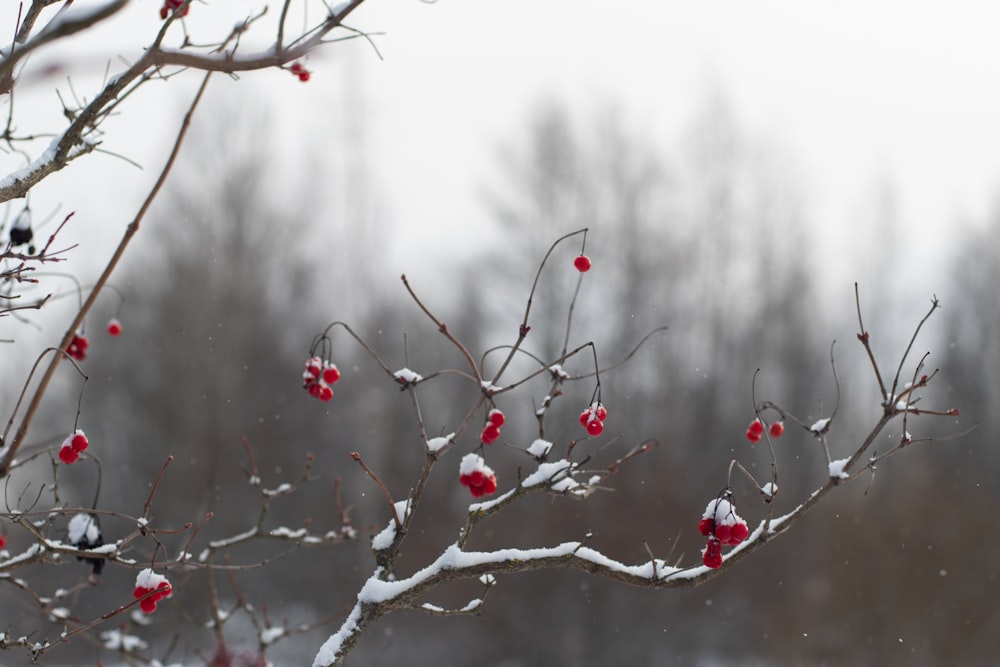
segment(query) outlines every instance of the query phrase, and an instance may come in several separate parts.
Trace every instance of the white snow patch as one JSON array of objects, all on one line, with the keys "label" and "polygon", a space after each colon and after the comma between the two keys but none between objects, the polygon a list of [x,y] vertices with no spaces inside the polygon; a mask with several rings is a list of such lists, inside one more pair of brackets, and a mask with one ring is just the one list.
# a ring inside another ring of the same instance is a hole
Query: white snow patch
[{"label": "white snow patch", "polygon": [[452,441],[455,435],[453,432],[445,436],[433,438],[427,441],[426,445],[429,452],[435,453],[440,451]]},{"label": "white snow patch", "polygon": [[147,643],[137,636],[124,634],[119,630],[115,629],[106,631],[100,633],[100,637],[104,642],[104,648],[111,650],[129,652],[136,650],[143,650],[148,647]]},{"label": "white snow patch", "polygon": [[[372,538],[371,546],[375,551],[387,549],[391,546],[396,534],[396,520],[390,520],[386,527]],[[409,511],[410,499],[394,503],[394,512],[400,524],[405,521]]]},{"label": "white snow patch", "polygon": [[773,483],[769,482],[762,487],[762,491],[767,498],[771,498],[776,495],[778,491],[778,487]]},{"label": "white snow patch", "polygon": [[423,379],[421,375],[407,368],[404,368],[397,371],[393,374],[395,379],[402,384],[415,384]]},{"label": "white snow patch", "polygon": [[271,628],[267,628],[262,631],[260,635],[260,640],[263,645],[270,645],[286,634],[284,627],[273,627]]},{"label": "white snow patch", "polygon": [[849,475],[844,469],[850,458],[836,460],[831,462],[828,467],[830,478],[848,479]]},{"label": "white snow patch", "polygon": [[535,439],[527,449],[528,453],[537,458],[545,456],[554,444],[550,442],[542,439]]},{"label": "white snow patch", "polygon": [[554,491],[565,491],[580,485],[571,475],[576,465],[565,459],[561,460],[539,464],[538,469],[522,481],[522,486],[526,488],[542,484],[549,484]]},{"label": "white snow patch", "polygon": [[822,433],[827,427],[830,421],[830,418],[825,418],[817,421],[811,425],[809,430],[815,434]]},{"label": "white snow patch", "polygon": [[81,513],[73,516],[68,525],[68,539],[72,544],[77,545],[82,543],[93,544],[101,537],[101,533],[97,523],[96,518],[88,513]]}]

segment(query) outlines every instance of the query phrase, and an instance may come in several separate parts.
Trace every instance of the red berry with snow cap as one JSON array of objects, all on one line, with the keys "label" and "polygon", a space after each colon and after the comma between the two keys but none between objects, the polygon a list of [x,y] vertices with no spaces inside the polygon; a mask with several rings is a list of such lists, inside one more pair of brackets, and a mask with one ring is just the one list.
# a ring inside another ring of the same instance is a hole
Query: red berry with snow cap
[{"label": "red berry with snow cap", "polygon": [[112,318],[108,323],[107,327],[107,331],[110,336],[115,337],[120,336],[122,332],[123,328],[121,322],[116,318]]},{"label": "red berry with snow cap", "polygon": [[574,266],[579,272],[584,273],[590,270],[592,266],[592,263],[589,257],[583,254],[581,254],[574,259],[573,264]]},{"label": "red berry with snow cap", "polygon": [[78,429],[70,438],[70,447],[77,452],[81,452],[88,448],[89,442],[83,431]]},{"label": "red berry with snow cap", "polygon": [[334,384],[339,380],[341,375],[339,369],[333,364],[325,363],[322,373],[322,377],[323,381],[330,385]]},{"label": "red berry with snow cap", "polygon": [[474,453],[469,453],[460,462],[460,473],[459,478],[460,484],[468,488],[473,497],[479,497],[495,493],[497,489],[496,477],[493,471],[485,464],[485,460],[480,456]]},{"label": "red berry with snow cap", "polygon": [[70,446],[62,446],[59,451],[58,456],[61,461],[66,464],[71,464],[76,462],[79,458],[79,453]]},{"label": "red berry with snow cap", "polygon": [[713,534],[715,529],[715,523],[713,519],[709,518],[703,518],[699,521],[698,528],[700,533],[704,536],[709,536]]},{"label": "red berry with snow cap", "polygon": [[498,428],[503,426],[505,422],[505,416],[503,412],[498,409],[493,408],[488,414],[488,419],[490,423],[494,424]]}]

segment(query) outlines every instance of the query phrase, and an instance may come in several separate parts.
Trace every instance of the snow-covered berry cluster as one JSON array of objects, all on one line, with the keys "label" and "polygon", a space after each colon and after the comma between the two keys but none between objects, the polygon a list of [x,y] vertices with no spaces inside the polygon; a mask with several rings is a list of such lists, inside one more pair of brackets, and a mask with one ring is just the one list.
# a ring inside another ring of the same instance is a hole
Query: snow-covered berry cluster
[{"label": "snow-covered berry cluster", "polygon": [[160,17],[164,20],[174,12],[183,6],[183,8],[180,13],[181,18],[188,15],[190,4],[184,6],[184,1],[186,0],[164,0],[164,4],[160,7]]},{"label": "snow-covered berry cluster", "polygon": [[467,487],[472,495],[477,498],[494,493],[497,489],[497,483],[494,471],[487,465],[482,457],[473,452],[464,456],[460,463],[459,480],[462,485]]},{"label": "snow-covered berry cluster", "polygon": [[139,572],[136,578],[133,594],[134,599],[141,599],[140,608],[147,614],[151,614],[155,611],[159,601],[172,595],[172,588],[168,580],[162,575],[157,574],[149,567]]},{"label": "snow-covered berry cluster", "polygon": [[721,496],[710,501],[698,525],[699,532],[709,538],[703,553],[703,564],[712,569],[722,566],[722,545],[735,546],[746,540],[749,534],[749,529],[745,520],[736,513],[734,504],[730,500],[732,493],[727,490]]},{"label": "snow-covered berry cluster", "polygon": [[585,428],[590,436],[595,437],[599,436],[603,432],[604,426],[604,422],[607,416],[607,410],[601,403],[595,402],[583,411],[579,417],[580,424]]},{"label": "snow-covered berry cluster", "polygon": [[[747,439],[752,443],[756,443],[760,441],[763,435],[765,427],[763,422],[759,418],[755,418],[749,425],[745,434]],[[770,425],[768,429],[769,433],[772,438],[778,438],[784,433],[784,425],[782,421],[776,421]]]},{"label": "snow-covered berry cluster", "polygon": [[89,347],[89,339],[83,334],[78,332],[74,334],[73,338],[68,346],[66,351],[69,356],[76,360],[81,361],[85,359],[87,350]]},{"label": "snow-covered berry cluster", "polygon": [[331,400],[334,394],[330,385],[335,384],[340,378],[340,372],[336,365],[316,357],[312,357],[305,362],[305,369],[303,373],[303,386],[311,396],[315,397],[324,402]]},{"label": "snow-covered berry cluster", "polygon": [[501,410],[494,408],[488,413],[487,422],[484,427],[481,434],[481,441],[485,444],[491,444],[499,438],[500,434],[500,429],[505,422],[505,416]]},{"label": "snow-covered berry cluster", "polygon": [[117,318],[113,318],[108,321],[107,327],[107,331],[110,336],[116,337],[122,334],[123,328],[121,322]]},{"label": "snow-covered berry cluster", "polygon": [[590,270],[592,266],[591,259],[587,255],[581,254],[575,258],[573,262],[574,266],[579,272],[584,273]]},{"label": "snow-covered berry cluster", "polygon": [[307,82],[310,80],[311,74],[304,66],[301,62],[296,61],[289,67],[289,71],[294,75],[302,82]]},{"label": "snow-covered berry cluster", "polygon": [[78,460],[80,452],[84,451],[89,446],[89,442],[86,436],[82,430],[78,429],[63,441],[58,454],[59,458],[63,463],[68,464],[74,463]]}]

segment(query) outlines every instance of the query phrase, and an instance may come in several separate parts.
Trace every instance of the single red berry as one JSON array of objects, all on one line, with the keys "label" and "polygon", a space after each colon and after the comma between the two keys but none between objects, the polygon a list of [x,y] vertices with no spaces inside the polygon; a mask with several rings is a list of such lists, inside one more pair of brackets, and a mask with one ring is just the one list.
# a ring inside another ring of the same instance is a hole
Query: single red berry
[{"label": "single red berry", "polygon": [[323,380],[328,384],[334,384],[339,380],[341,375],[339,370],[336,366],[332,364],[323,369],[322,376]]},{"label": "single red berry", "polygon": [[466,486],[471,486],[471,475],[467,474],[460,474],[459,479],[461,485]]},{"label": "single red berry", "polygon": [[146,587],[136,586],[133,592],[133,598],[138,599],[149,593],[151,589],[145,588]]},{"label": "single red berry", "polygon": [[482,486],[483,494],[489,495],[495,493],[497,489],[497,483],[495,475],[491,475],[486,478]]},{"label": "single red berry", "polygon": [[752,443],[758,443],[761,439],[761,435],[753,431],[752,429],[748,428],[746,432],[746,438]]},{"label": "single red berry", "polygon": [[602,422],[595,419],[595,420],[588,422],[586,426],[586,430],[590,436],[595,437],[599,436],[603,431],[604,427]]},{"label": "single red berry", "polygon": [[716,524],[714,531],[714,537],[724,544],[730,539],[731,533],[731,526],[726,524]]},{"label": "single red berry", "polygon": [[318,357],[314,357],[306,361],[305,366],[305,370],[304,377],[306,374],[313,379],[319,379],[322,369],[321,362]]},{"label": "single red berry", "polygon": [[475,470],[468,475],[469,479],[469,486],[472,488],[481,488],[485,482],[486,478],[485,474],[480,470]]},{"label": "single red berry", "polygon": [[731,527],[731,539],[737,544],[741,543],[746,540],[749,534],[749,530],[746,523],[740,522]]},{"label": "single red berry", "polygon": [[586,427],[588,423],[591,419],[592,414],[590,408],[586,409],[580,414],[579,419],[581,426]]},{"label": "single red berry", "polygon": [[589,257],[583,254],[581,254],[574,259],[573,264],[574,266],[579,272],[584,273],[591,269],[592,263]]},{"label": "single red berry", "polygon": [[784,426],[782,421],[778,421],[771,424],[769,430],[771,437],[776,438],[780,437],[784,431]]},{"label": "single red berry", "polygon": [[334,394],[333,390],[327,385],[324,384],[319,386],[318,398],[322,401],[325,402],[329,401],[333,398]]},{"label": "single red berry", "polygon": [[762,423],[759,418],[755,418],[748,426],[748,433],[753,433],[759,436],[763,434],[764,427]]},{"label": "single red berry", "polygon": [[306,82],[310,81],[311,73],[307,71],[303,71],[298,74],[298,79],[302,82]]},{"label": "single red berry", "polygon": [[602,422],[606,420],[607,416],[607,411],[604,406],[599,404],[595,411],[595,415],[598,420]]},{"label": "single red berry", "polygon": [[108,323],[107,327],[107,331],[110,336],[115,337],[119,336],[122,332],[123,329],[120,321],[116,318],[112,318]]},{"label": "single red berry", "polygon": [[499,438],[500,434],[500,429],[494,422],[488,422],[484,427],[481,436],[481,440],[486,444],[491,444]]},{"label": "single red berry", "polygon": [[721,553],[711,553],[706,552],[703,557],[703,562],[705,566],[714,569],[721,567],[723,561]]},{"label": "single red berry", "polygon": [[7,539],[5,535],[0,535],[0,550],[2,550],[6,548],[7,543]]},{"label": "single red berry", "polygon": [[504,425],[505,421],[505,416],[503,412],[498,409],[492,409],[488,414],[488,420],[498,428]]},{"label": "single red berry", "polygon": [[76,334],[74,338],[74,342],[76,346],[81,352],[86,351],[89,347],[89,339],[85,335],[81,334]]},{"label": "single red berry", "polygon": [[65,446],[60,448],[58,455],[61,461],[66,464],[71,464],[77,462],[80,453],[71,446]]},{"label": "single red berry", "polygon": [[470,486],[469,490],[472,496],[478,498],[483,496],[486,492],[482,486]]},{"label": "single red berry", "polygon": [[147,614],[151,614],[155,612],[157,603],[152,596],[142,599],[140,602],[140,607],[143,612]]},{"label": "single red berry", "polygon": [[71,448],[77,452],[81,452],[88,448],[89,442],[87,438],[83,433],[79,431],[73,435],[71,441]]},{"label": "single red berry", "polygon": [[159,13],[162,20],[166,19],[169,13],[169,8],[165,5],[160,8],[160,9]]},{"label": "single red berry", "polygon": [[713,519],[705,517],[700,520],[698,526],[699,532],[704,536],[708,536],[713,534],[715,527],[715,523]]}]

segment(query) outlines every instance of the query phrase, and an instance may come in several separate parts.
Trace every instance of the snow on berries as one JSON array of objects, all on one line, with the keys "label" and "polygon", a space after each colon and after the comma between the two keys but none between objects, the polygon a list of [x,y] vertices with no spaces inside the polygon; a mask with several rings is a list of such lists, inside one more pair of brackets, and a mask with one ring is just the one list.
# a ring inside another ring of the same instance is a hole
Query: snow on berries
[{"label": "snow on berries", "polygon": [[309,82],[312,73],[305,69],[304,65],[300,62],[296,61],[290,66],[289,71],[294,75],[302,82]]},{"label": "snow on berries", "polygon": [[67,347],[66,352],[70,357],[76,360],[81,361],[85,359],[87,350],[89,347],[89,341],[85,335],[79,332],[74,334],[73,338]]},{"label": "snow on berries", "polygon": [[331,400],[334,394],[330,385],[335,384],[341,377],[339,369],[334,364],[315,356],[306,361],[303,373],[303,386],[311,396],[325,402]]},{"label": "snow on berries", "polygon": [[502,411],[494,408],[487,414],[487,421],[481,433],[480,439],[485,444],[491,444],[499,438],[500,434],[500,428],[505,422],[505,417]]},{"label": "snow on berries", "polygon": [[89,442],[86,436],[82,430],[78,429],[63,441],[58,454],[59,458],[63,463],[68,464],[74,463],[78,460],[80,452],[84,451],[89,446]]},{"label": "snow on berries", "polygon": [[701,519],[698,524],[699,533],[708,537],[708,541],[702,553],[704,566],[715,569],[721,566],[722,562],[721,550],[723,545],[735,546],[746,540],[749,535],[749,529],[746,521],[735,512],[735,505],[731,502],[732,492],[727,489],[718,497],[709,502]]},{"label": "snow on berries", "polygon": [[123,328],[121,322],[116,318],[112,318],[107,325],[107,331],[110,336],[115,337],[120,336],[122,332]]},{"label": "snow on berries", "polygon": [[139,572],[136,578],[133,597],[140,600],[140,608],[147,614],[151,614],[155,611],[159,601],[172,595],[172,588],[168,580],[162,575],[157,574],[149,567]]},{"label": "snow on berries", "polygon": [[590,259],[587,255],[581,254],[574,259],[573,264],[576,269],[581,273],[585,273],[589,271],[592,267],[592,263]]},{"label": "snow on berries", "polygon": [[773,438],[778,438],[783,434],[784,430],[784,426],[783,421],[776,421],[770,425],[769,430],[770,436]]},{"label": "snow on berries", "polygon": [[187,16],[191,4],[185,5],[185,0],[164,0],[164,3],[161,7],[159,12],[161,19],[165,20],[174,12],[183,6],[183,8],[180,13],[181,17]]},{"label": "snow on berries", "polygon": [[604,422],[607,416],[607,410],[602,404],[595,402],[581,413],[579,417],[580,424],[585,428],[590,436],[595,437],[599,436],[603,432],[604,426]]},{"label": "snow on berries", "polygon": [[482,457],[475,453],[471,453],[464,456],[460,463],[459,480],[462,485],[468,488],[471,494],[476,498],[495,493],[497,489],[496,477],[494,471],[487,465]]}]

